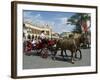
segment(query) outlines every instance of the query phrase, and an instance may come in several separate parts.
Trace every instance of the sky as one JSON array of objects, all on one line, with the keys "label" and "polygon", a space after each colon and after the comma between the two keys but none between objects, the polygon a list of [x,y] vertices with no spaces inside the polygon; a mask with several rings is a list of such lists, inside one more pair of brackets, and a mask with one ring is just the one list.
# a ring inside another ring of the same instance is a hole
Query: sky
[{"label": "sky", "polygon": [[68,19],[73,15],[76,13],[66,12],[56,12],[52,11],[54,12],[50,11],[41,11],[27,10],[23,10],[23,21],[26,22],[27,22],[27,21],[32,23],[35,24],[33,23],[38,24],[44,25],[42,24],[47,24],[51,25],[52,29],[52,31],[59,33],[66,32],[71,32],[75,27],[75,25],[66,24]]}]

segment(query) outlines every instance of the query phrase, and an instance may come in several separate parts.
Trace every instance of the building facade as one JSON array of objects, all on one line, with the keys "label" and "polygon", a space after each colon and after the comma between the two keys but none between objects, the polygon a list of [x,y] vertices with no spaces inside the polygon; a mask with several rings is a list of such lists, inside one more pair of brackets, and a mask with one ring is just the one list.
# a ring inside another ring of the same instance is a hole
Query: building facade
[{"label": "building facade", "polygon": [[40,26],[36,25],[33,25],[29,23],[24,23],[23,26],[23,35],[25,39],[30,39],[34,38],[37,39],[40,35],[42,30],[43,31],[44,31],[46,35],[47,38],[51,38],[52,30],[49,25]]}]

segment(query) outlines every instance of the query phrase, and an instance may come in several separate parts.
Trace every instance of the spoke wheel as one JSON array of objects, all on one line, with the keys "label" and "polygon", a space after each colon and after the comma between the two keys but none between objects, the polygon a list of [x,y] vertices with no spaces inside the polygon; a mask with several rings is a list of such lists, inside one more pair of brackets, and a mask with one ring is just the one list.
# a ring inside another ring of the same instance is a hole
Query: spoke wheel
[{"label": "spoke wheel", "polygon": [[48,56],[48,50],[45,48],[43,48],[41,52],[41,57],[43,58],[47,58]]},{"label": "spoke wheel", "polygon": [[81,60],[82,58],[81,50],[79,49],[77,49],[75,54],[75,58]]}]

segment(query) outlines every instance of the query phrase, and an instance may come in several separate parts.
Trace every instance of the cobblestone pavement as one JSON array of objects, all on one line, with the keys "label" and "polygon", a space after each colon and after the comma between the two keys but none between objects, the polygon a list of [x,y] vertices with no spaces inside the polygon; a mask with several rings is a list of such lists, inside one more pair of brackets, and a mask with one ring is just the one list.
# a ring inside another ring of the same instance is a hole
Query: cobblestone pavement
[{"label": "cobblestone pavement", "polygon": [[[65,67],[70,67],[83,66],[87,66],[91,65],[91,61],[90,63],[91,59],[91,56],[90,58],[91,54],[91,50],[89,49],[81,49],[82,53],[82,59],[80,60],[76,59],[75,63],[73,65],[70,60],[71,59],[70,54],[71,54],[68,50],[67,53],[69,57],[66,57],[65,55],[64,60],[62,56],[60,56],[60,52],[61,53],[59,50],[56,56],[56,60],[54,60],[56,61],[52,60],[51,56],[47,56],[49,57],[46,59],[44,59],[37,55],[36,54],[35,52],[30,52],[33,54],[29,56],[27,54],[26,56],[24,52],[23,59],[23,69],[33,69],[46,68],[50,68]],[[49,53],[50,55],[50,52]]]}]

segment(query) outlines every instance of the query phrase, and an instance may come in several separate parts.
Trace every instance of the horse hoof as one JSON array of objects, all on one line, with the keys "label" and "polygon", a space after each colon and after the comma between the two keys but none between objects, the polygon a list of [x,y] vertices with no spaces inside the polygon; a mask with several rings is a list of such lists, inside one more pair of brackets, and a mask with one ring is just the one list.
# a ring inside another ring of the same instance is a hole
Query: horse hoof
[{"label": "horse hoof", "polygon": [[71,63],[74,64],[74,62]]}]

